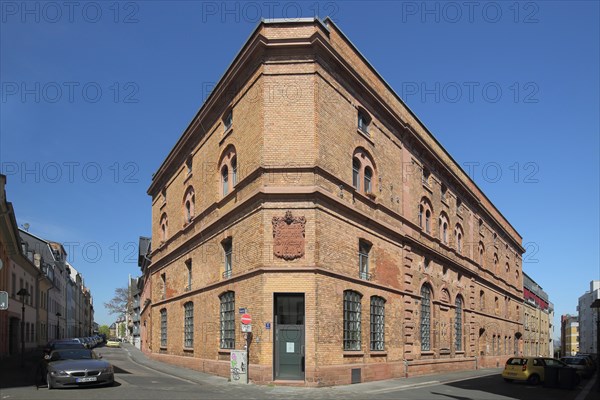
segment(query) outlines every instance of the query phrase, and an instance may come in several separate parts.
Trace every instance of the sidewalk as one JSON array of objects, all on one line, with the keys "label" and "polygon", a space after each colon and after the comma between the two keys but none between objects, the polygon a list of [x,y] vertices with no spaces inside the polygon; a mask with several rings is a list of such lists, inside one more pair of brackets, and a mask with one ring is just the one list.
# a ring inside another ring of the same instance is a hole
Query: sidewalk
[{"label": "sidewalk", "polygon": [[228,380],[225,378],[208,374],[191,369],[176,366],[158,361],[153,360],[148,357],[140,350],[133,345],[128,343],[122,343],[122,347],[127,353],[132,361],[138,364],[159,372],[163,373],[204,385],[220,385],[227,384]]},{"label": "sidewalk", "polygon": [[[500,373],[502,369],[493,368],[493,369],[470,370],[431,375],[425,375],[407,378],[400,378],[349,385],[330,387],[325,387],[337,391],[364,392],[395,390],[399,388],[416,387],[433,383],[433,382],[442,384],[461,380],[486,376]],[[136,363],[157,371],[197,383],[207,385],[227,385],[229,381],[225,378],[216,376],[150,359],[140,350],[128,343],[123,343],[122,348],[128,353],[130,358]],[[264,385],[265,388],[296,391],[301,390],[318,390],[323,388],[308,387],[268,386]],[[259,387],[264,387],[261,385],[253,385]]]},{"label": "sidewalk", "polygon": [[27,350],[26,351],[23,356],[23,365],[21,365],[21,355],[19,354],[13,355],[3,359],[0,362],[0,388],[35,386],[35,375],[37,368],[42,361],[42,348],[37,348],[39,349]]}]

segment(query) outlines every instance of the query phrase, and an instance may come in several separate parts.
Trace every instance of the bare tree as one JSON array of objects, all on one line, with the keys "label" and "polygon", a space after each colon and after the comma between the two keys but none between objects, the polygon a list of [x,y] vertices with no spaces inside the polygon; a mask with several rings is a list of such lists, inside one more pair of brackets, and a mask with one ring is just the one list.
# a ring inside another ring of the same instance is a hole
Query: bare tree
[{"label": "bare tree", "polygon": [[120,316],[124,315],[129,312],[132,305],[130,293],[129,289],[126,286],[121,288],[116,288],[114,296],[110,301],[104,303],[104,307],[107,309],[110,314],[116,314]]}]

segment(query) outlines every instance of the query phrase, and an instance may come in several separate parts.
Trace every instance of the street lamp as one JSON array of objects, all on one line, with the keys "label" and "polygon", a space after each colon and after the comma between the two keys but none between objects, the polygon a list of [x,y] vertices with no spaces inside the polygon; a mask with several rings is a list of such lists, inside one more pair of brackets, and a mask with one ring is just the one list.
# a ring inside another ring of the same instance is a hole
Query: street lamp
[{"label": "street lamp", "polygon": [[24,365],[24,360],[25,340],[24,332],[25,326],[25,297],[31,296],[30,295],[26,288],[21,288],[17,293],[17,295],[21,297],[22,308],[21,331],[21,367],[25,366]]},{"label": "street lamp", "polygon": [[56,333],[56,339],[59,339],[59,331],[60,317],[63,315],[59,312],[58,312],[55,314],[57,318]]}]

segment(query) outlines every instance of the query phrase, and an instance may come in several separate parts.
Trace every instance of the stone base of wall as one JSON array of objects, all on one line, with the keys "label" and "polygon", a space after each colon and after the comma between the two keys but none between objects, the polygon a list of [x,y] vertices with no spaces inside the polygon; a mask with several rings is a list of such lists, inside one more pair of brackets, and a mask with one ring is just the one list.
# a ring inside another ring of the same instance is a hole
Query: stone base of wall
[{"label": "stone base of wall", "polygon": [[[249,368],[251,381],[256,384],[271,384],[291,386],[330,386],[352,384],[352,370],[360,369],[361,382],[365,382],[398,378],[477,369],[502,367],[509,356],[487,356],[476,358],[472,357],[445,359],[433,359],[367,364],[360,363],[318,367],[319,368],[307,368],[304,381],[283,381],[273,380],[273,370],[271,366],[250,364]],[[211,360],[166,354],[146,353],[151,359],[191,369],[210,374],[229,378],[229,360]]]}]

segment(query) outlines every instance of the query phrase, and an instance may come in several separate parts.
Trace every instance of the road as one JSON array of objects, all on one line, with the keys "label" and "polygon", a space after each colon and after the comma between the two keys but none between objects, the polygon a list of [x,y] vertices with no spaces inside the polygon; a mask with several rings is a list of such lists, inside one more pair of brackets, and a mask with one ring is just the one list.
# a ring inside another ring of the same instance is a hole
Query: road
[{"label": "road", "polygon": [[586,386],[591,386],[591,382],[584,380],[577,390],[552,389],[516,383],[509,384],[504,382],[499,374],[499,370],[481,370],[404,379],[400,379],[329,388],[307,388],[253,385],[232,385],[224,379],[169,365],[147,359],[137,350],[126,344],[125,348],[99,348],[95,350],[115,366],[115,385],[111,387],[81,388],[54,390],[32,386],[19,386],[2,388],[0,399],[78,399],[94,400],[117,399],[238,399],[342,399],[370,399],[459,400],[505,400],[509,399],[530,400],[540,399],[551,400],[584,400],[586,393]]}]

